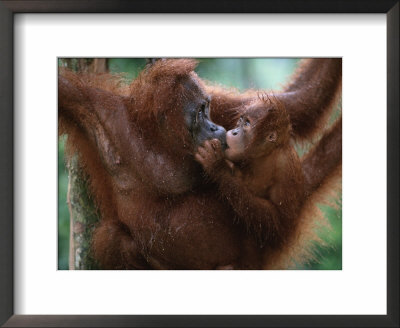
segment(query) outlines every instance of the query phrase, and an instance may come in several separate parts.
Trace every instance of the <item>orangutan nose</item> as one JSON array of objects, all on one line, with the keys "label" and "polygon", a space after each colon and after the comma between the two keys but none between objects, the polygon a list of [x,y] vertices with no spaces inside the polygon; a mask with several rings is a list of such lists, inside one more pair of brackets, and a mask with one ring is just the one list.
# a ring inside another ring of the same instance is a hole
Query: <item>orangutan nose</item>
[{"label": "orangutan nose", "polygon": [[231,131],[232,135],[234,136],[238,135],[239,131],[238,129],[235,129]]}]

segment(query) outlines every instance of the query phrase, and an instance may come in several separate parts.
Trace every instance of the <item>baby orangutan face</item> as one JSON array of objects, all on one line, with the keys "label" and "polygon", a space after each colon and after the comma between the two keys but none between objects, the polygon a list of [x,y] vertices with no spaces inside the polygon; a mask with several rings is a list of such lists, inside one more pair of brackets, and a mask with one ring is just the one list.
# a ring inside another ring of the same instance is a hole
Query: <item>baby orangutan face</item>
[{"label": "baby orangutan face", "polygon": [[250,145],[253,139],[254,123],[250,117],[244,114],[238,121],[236,128],[228,131],[226,135],[226,139],[228,147],[225,152],[225,157],[233,162],[237,162],[243,160],[246,152],[247,147]]},{"label": "baby orangutan face", "polygon": [[283,107],[274,100],[258,100],[246,109],[238,121],[236,128],[228,131],[226,135],[226,139],[228,147],[225,152],[226,159],[236,163],[269,155],[274,149],[288,140],[290,127],[286,112]]}]

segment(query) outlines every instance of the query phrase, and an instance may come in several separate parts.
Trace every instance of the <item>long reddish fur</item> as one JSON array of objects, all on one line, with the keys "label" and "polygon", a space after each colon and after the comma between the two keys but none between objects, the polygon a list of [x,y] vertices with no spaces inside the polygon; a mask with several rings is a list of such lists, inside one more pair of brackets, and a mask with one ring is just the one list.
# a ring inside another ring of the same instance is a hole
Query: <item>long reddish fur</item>
[{"label": "long reddish fur", "polygon": [[[124,211],[119,204],[115,183],[115,172],[120,172],[121,165],[133,165],[130,161],[135,160],[126,153],[119,137],[127,123],[113,117],[123,112],[129,123],[140,126],[146,143],[137,145],[142,152],[148,151],[146,147],[166,153],[176,160],[174,166],[179,167],[179,160],[184,157],[190,164],[191,148],[187,133],[183,128],[183,119],[176,109],[182,102],[184,96],[180,79],[191,74],[196,64],[192,59],[158,61],[151,69],[145,71],[129,86],[120,79],[110,75],[82,75],[64,71],[59,77],[59,134],[68,134],[68,155],[79,154],[82,167],[89,177],[90,187],[104,223],[98,229],[94,242],[95,253],[100,254],[105,268],[165,268],[165,264],[161,264],[155,259],[145,258],[142,254],[147,248],[147,239],[156,236],[161,226],[156,222],[144,222],[136,232],[126,226],[127,222],[121,215]],[[297,231],[281,249],[269,254],[261,267],[268,268],[279,268],[288,267],[292,261],[300,262],[309,260],[312,241],[319,240],[314,232],[318,210],[313,200],[323,198],[328,185],[332,186],[341,164],[341,136],[337,123],[303,160],[309,190],[309,197],[303,208]],[[339,93],[341,77],[341,60],[312,60],[302,66],[279,100],[287,107],[294,133],[294,138],[303,139],[311,138],[320,133]],[[256,92],[250,91],[244,94],[229,92],[221,88],[204,86],[212,95],[212,117],[216,122],[229,128],[237,118],[238,109],[256,96]],[[157,181],[141,181],[138,185],[143,185],[143,193],[134,191],[134,195],[143,205],[136,208],[136,212],[155,217],[161,213],[153,208],[155,199],[165,194],[164,189],[157,187]],[[164,115],[169,118],[167,138],[160,142],[157,138],[163,133],[157,121]],[[204,228],[203,238],[223,238],[226,228],[225,224],[214,232]],[[193,184],[189,189],[208,188],[207,183],[199,185],[196,179],[187,181],[184,174],[182,185]],[[223,216],[232,211],[221,210],[221,205],[210,203],[210,210]],[[205,202],[209,197],[190,195],[193,202]],[[179,201],[181,193],[167,195],[172,203]],[[109,249],[110,234],[117,240]],[[311,181],[314,170],[320,170],[318,177]],[[243,248],[252,247],[251,242],[246,241]],[[316,90],[322,85],[325,95]],[[294,106],[297,96],[301,105]],[[186,190],[178,184],[175,190]],[[170,267],[181,267],[185,265],[180,263]],[[192,212],[189,207],[183,207],[184,211]],[[333,152],[326,151],[330,147],[335,147]],[[254,258],[258,261],[259,255],[253,253]],[[332,158],[334,164],[327,166]],[[243,229],[234,224],[234,229]],[[173,255],[166,254],[179,262]],[[313,113],[308,113],[310,105]],[[184,219],[185,212],[179,215]],[[234,235],[243,236],[235,231]],[[229,221],[232,217],[222,219]]]}]

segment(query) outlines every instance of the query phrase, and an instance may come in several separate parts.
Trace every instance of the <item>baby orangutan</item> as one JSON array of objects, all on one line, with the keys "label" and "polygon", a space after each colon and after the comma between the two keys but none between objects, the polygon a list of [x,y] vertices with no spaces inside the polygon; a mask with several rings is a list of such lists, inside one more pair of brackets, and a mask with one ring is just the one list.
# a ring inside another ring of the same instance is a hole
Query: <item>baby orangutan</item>
[{"label": "baby orangutan", "polygon": [[304,176],[299,157],[291,143],[291,128],[289,118],[284,107],[274,96],[262,96],[244,108],[235,128],[227,132],[227,148],[224,152],[219,141],[215,139],[207,141],[200,146],[195,157],[197,161],[201,163],[206,173],[218,186],[220,195],[232,208],[236,216],[235,221],[245,226],[248,233],[253,235],[260,248],[264,248],[263,253],[283,248],[288,243],[295,232],[301,208],[305,200],[304,183]]}]

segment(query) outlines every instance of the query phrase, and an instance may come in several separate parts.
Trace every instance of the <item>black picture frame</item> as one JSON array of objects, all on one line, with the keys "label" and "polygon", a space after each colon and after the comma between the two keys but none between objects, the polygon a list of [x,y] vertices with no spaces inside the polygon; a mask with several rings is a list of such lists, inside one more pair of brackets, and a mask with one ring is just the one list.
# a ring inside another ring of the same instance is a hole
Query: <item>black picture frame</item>
[{"label": "black picture frame", "polygon": [[[365,327],[399,327],[399,152],[399,1],[393,0],[274,0],[270,1],[250,0],[209,0],[197,1],[171,0],[147,0],[130,1],[126,0],[60,1],[49,0],[29,1],[0,1],[0,61],[1,65],[0,82],[0,269],[0,323],[7,327],[144,327],[156,326],[195,327],[199,326],[220,327],[224,326],[241,327]],[[14,315],[13,304],[13,218],[14,196],[13,180],[14,174],[13,113],[13,22],[15,13],[385,13],[387,17],[387,315],[293,315],[289,316],[273,315],[236,316],[216,315],[211,316],[193,315],[128,316],[48,315]]]}]

